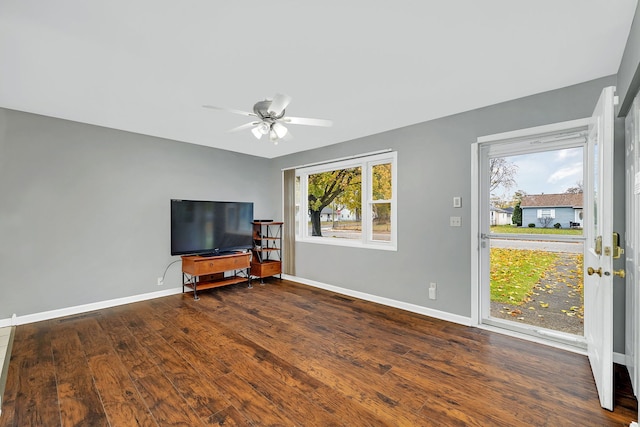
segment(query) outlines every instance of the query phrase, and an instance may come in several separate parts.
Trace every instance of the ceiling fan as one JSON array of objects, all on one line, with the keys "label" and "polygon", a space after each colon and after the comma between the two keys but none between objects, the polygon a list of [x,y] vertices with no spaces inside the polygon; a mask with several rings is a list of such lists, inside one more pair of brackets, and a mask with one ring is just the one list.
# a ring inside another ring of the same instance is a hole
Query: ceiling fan
[{"label": "ceiling fan", "polygon": [[285,116],[285,109],[291,101],[292,97],[282,94],[277,94],[271,99],[267,99],[257,102],[253,107],[253,112],[248,112],[232,109],[207,105],[202,107],[226,111],[233,113],[257,118],[253,121],[229,130],[229,132],[236,132],[251,128],[251,131],[256,138],[260,140],[263,135],[268,135],[270,140],[276,144],[278,140],[291,136],[285,124],[307,125],[329,127],[333,125],[332,121],[328,120]]}]

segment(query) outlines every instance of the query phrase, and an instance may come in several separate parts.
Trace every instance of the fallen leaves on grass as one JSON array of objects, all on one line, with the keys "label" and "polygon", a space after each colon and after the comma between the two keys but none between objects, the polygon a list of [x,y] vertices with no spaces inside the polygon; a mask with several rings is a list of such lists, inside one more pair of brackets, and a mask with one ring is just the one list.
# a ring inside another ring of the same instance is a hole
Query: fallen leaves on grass
[{"label": "fallen leaves on grass", "polygon": [[[525,320],[523,311],[529,312],[528,316],[544,317],[543,313],[549,314],[562,312],[565,316],[582,320],[584,316],[583,293],[583,256],[579,254],[558,254],[541,251],[491,248],[491,301],[512,305],[504,308],[500,312],[518,320]],[[522,310],[512,307],[521,306]]]},{"label": "fallen leaves on grass", "polygon": [[545,278],[549,267],[559,258],[556,253],[534,250],[520,250],[500,248],[491,248],[490,255],[490,276],[491,300],[493,301],[518,305],[525,303],[530,296],[533,285]]}]

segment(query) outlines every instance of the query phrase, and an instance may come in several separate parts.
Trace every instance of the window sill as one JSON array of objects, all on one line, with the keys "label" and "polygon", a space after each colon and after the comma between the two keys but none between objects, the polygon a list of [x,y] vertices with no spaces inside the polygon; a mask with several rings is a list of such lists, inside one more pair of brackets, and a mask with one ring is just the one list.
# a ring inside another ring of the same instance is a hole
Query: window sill
[{"label": "window sill", "polygon": [[389,243],[364,243],[358,240],[349,240],[345,239],[321,237],[315,238],[296,238],[296,243],[308,243],[332,246],[354,247],[355,248],[369,249],[391,251],[397,251],[397,245]]}]

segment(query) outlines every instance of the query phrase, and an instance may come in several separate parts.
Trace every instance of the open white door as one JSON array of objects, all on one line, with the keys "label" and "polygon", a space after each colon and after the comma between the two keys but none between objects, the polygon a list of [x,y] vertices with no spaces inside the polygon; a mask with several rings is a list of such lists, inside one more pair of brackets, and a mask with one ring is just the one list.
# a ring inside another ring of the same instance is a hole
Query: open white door
[{"label": "open white door", "polygon": [[591,173],[586,174],[589,178],[585,186],[585,203],[584,210],[587,214],[584,270],[585,337],[587,342],[588,354],[602,407],[613,411],[613,274],[613,257],[617,249],[613,237],[613,146],[614,124],[614,87],[604,88],[595,109],[589,127],[587,162]]}]

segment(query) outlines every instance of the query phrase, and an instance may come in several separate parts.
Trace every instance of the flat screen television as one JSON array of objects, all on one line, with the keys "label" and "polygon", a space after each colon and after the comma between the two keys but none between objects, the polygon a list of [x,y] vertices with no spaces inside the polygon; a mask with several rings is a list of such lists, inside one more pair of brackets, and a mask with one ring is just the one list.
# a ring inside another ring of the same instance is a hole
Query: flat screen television
[{"label": "flat screen television", "polygon": [[171,255],[217,255],[245,249],[252,249],[252,237],[253,203],[249,202],[201,201],[171,199]]}]

